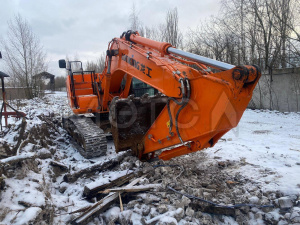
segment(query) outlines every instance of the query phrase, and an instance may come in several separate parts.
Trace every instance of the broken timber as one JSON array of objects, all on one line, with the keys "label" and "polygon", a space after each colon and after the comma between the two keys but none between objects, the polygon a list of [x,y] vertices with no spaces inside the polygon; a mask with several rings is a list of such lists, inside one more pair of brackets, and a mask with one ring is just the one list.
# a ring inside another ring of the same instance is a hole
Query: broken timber
[{"label": "broken timber", "polygon": [[108,183],[107,183],[94,187],[90,188],[87,184],[84,188],[83,196],[88,198],[92,198],[96,196],[98,193],[99,192],[103,190],[112,188],[116,186],[120,186],[124,184],[133,178],[134,178],[135,174],[136,173],[132,172],[131,173],[121,176],[120,176],[113,180]]},{"label": "broken timber", "polygon": [[95,163],[94,165],[87,167],[75,172],[71,172],[65,175],[63,179],[64,179],[65,182],[74,182],[80,177],[88,177],[92,176],[95,172],[100,171],[106,170],[111,168],[115,166],[120,162],[124,159],[123,158],[131,154],[128,151],[127,152],[123,152],[118,154],[115,158],[110,158],[98,163]]},{"label": "broken timber", "polygon": [[9,165],[7,164],[11,165],[16,164],[24,160],[32,159],[37,158],[38,158],[38,155],[31,153],[26,153],[28,154],[16,155],[18,156],[13,156],[6,158],[0,160],[0,166]]},{"label": "broken timber", "polygon": [[59,162],[55,161],[50,161],[50,165],[54,167],[59,167],[60,169],[64,171],[68,171],[69,169],[67,166]]},{"label": "broken timber", "polygon": [[31,153],[27,153],[25,154],[24,154],[8,157],[0,160],[0,175],[1,177],[1,173],[5,175],[6,175],[7,171],[11,169],[15,169],[17,165],[20,165],[20,163],[28,161],[31,161],[41,157],[43,155],[40,153],[35,153],[37,154]]},{"label": "broken timber", "polygon": [[149,184],[147,185],[143,185],[131,187],[125,187],[117,188],[107,189],[99,193],[101,193],[106,194],[112,192],[135,192],[146,191],[160,187],[161,187],[161,184]]},{"label": "broken timber", "polygon": [[27,123],[25,118],[23,118],[22,121],[20,128],[20,131],[17,143],[15,147],[13,149],[13,154],[16,154],[19,148],[22,143],[23,142],[21,142],[23,138],[24,140],[24,136]]},{"label": "broken timber", "polygon": [[55,126],[53,122],[48,119],[43,115],[38,115],[40,116],[37,116],[40,120],[45,122],[45,123],[51,127],[57,132],[60,134],[61,134],[57,127]]},{"label": "broken timber", "polygon": [[[121,194],[124,192],[115,192],[117,193],[112,193],[107,196],[98,202],[96,203],[87,210],[84,212],[82,214],[72,221],[72,224],[87,224],[92,218],[100,213],[105,211],[113,202],[119,198],[119,193]],[[130,188],[131,188],[136,184],[143,178],[145,177],[145,175],[143,176],[138,178],[134,180],[125,187]]]}]

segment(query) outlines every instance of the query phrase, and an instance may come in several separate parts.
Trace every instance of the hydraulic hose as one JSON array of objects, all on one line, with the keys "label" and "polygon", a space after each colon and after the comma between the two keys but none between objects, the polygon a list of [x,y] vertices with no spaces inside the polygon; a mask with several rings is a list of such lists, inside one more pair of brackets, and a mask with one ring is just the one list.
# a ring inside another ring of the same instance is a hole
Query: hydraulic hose
[{"label": "hydraulic hose", "polygon": [[184,83],[183,79],[180,79],[182,94],[182,99],[180,103],[177,99],[176,99],[172,97],[168,98],[167,104],[168,112],[170,120],[169,132],[170,134],[172,133],[173,121],[171,112],[170,107],[170,101],[173,100],[176,104],[181,105],[185,104],[184,103],[184,99],[186,98],[185,89]]},{"label": "hydraulic hose", "polygon": [[178,118],[180,113],[186,106],[187,105],[190,98],[190,87],[189,82],[188,80],[184,80],[186,81],[186,85],[188,94],[184,102],[184,104],[182,104],[178,111],[177,111],[175,119],[175,125],[176,131],[180,140],[183,145],[184,143],[181,137],[178,127]]},{"label": "hydraulic hose", "polygon": [[[179,139],[182,144],[184,144],[184,143],[180,134],[178,126],[178,119],[179,115],[182,110],[187,105],[190,98],[191,91],[189,81],[187,78],[180,80],[181,84],[182,92],[182,99],[180,102],[176,99],[171,97],[169,98],[168,99],[167,104],[168,112],[170,120],[169,133],[172,134],[173,121],[171,112],[170,107],[170,101],[172,100],[178,105],[180,105],[180,107],[177,112],[175,118],[175,128]],[[186,94],[187,91],[187,96]]]}]

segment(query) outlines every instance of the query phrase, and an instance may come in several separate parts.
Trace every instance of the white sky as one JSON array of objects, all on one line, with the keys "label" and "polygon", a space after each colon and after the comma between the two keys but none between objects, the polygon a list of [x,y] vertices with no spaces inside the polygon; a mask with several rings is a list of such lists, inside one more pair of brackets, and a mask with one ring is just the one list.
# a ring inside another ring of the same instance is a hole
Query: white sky
[{"label": "white sky", "polygon": [[127,1],[117,0],[20,0],[0,0],[0,38],[7,33],[7,21],[19,13],[22,17],[26,18],[32,28],[34,33],[39,37],[44,49],[47,53],[47,59],[49,62],[49,72],[58,75],[64,74],[63,70],[59,69],[57,61],[67,55],[71,57],[77,56],[81,61],[94,60],[103,52],[107,49],[107,44],[113,38],[119,36],[130,27],[130,23],[129,16],[134,2],[139,18],[145,26],[156,26],[164,22],[168,10],[177,7],[179,16],[179,27],[183,33],[190,28],[194,28],[203,20],[211,15],[215,15],[219,10],[219,0],[143,0],[137,1],[131,0]]}]

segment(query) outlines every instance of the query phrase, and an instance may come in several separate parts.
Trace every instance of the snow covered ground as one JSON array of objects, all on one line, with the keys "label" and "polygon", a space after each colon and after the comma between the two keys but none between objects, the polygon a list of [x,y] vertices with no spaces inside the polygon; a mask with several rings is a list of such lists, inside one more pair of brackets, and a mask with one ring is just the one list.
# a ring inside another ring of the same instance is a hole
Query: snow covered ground
[{"label": "snow covered ground", "polygon": [[[116,224],[142,224],[143,219],[150,221],[163,216],[155,224],[241,224],[242,220],[247,220],[248,224],[278,223],[282,224],[295,223],[300,219],[299,197],[300,189],[300,113],[283,113],[272,111],[246,110],[237,128],[229,132],[212,148],[199,152],[173,159],[165,164],[179,164],[184,170],[166,168],[158,168],[145,182],[166,184],[177,181],[183,192],[199,193],[199,197],[205,197],[209,200],[224,204],[248,203],[267,204],[277,204],[277,208],[264,211],[256,208],[249,210],[242,210],[235,217],[225,216],[216,217],[196,210],[181,196],[164,191],[137,195],[138,201],[134,200],[124,203],[124,212],[121,212],[118,204],[94,220],[91,224],[107,224],[114,216]],[[135,157],[128,157],[117,167],[109,171],[98,172],[92,177],[82,177],[72,183],[65,182],[63,178],[65,171],[52,167],[50,162],[55,161],[65,165],[69,171],[75,171],[116,156],[112,142],[108,142],[108,155],[90,160],[84,158],[76,151],[77,146],[60,126],[61,116],[71,114],[65,92],[48,93],[43,99],[22,100],[18,103],[19,110],[27,114],[25,134],[20,146],[16,151],[22,156],[28,154],[41,156],[35,159],[26,160],[20,164],[6,168],[6,172],[3,176],[5,183],[2,187],[0,179],[0,224],[64,224],[70,222],[76,214],[68,214],[73,211],[92,204],[83,197],[83,190],[85,185],[94,185],[107,180],[130,169],[135,170],[141,165]],[[1,155],[15,149],[22,124],[21,120],[10,119],[9,123],[14,123],[0,139],[0,151]],[[286,212],[282,212],[278,202],[281,196],[292,196],[294,207]],[[6,161],[2,159],[0,163],[0,178],[2,172],[1,165]],[[159,203],[153,203],[148,199],[153,199]],[[183,208],[183,213],[178,208]],[[16,106],[17,102],[11,102]]]},{"label": "snow covered ground", "polygon": [[[239,160],[247,161],[247,165],[239,169],[238,171],[252,179],[265,183],[264,188],[272,190],[280,190],[287,194],[293,194],[300,193],[300,113],[282,113],[275,111],[246,110],[237,128],[234,129],[225,135],[222,140],[211,149],[205,150],[210,157],[220,156],[222,159]],[[264,176],[265,170],[274,171],[273,175]]]}]

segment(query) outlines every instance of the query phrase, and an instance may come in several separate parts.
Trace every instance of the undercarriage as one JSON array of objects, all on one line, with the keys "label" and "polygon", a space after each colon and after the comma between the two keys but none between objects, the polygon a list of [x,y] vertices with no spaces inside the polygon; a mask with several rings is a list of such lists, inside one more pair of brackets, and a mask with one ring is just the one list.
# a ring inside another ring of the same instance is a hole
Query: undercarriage
[{"label": "undercarriage", "polygon": [[80,154],[86,158],[92,158],[102,156],[106,154],[107,146],[107,138],[112,137],[114,141],[116,152],[124,151],[132,148],[134,154],[138,156],[139,155],[138,144],[141,143],[144,136],[162,110],[166,105],[167,101],[167,97],[159,94],[149,97],[146,93],[141,97],[135,97],[132,95],[125,99],[114,98],[110,105],[109,119],[106,115],[97,114],[93,117],[87,117],[83,115],[76,116],[76,115],[63,119],[64,127],[72,137],[80,146]]},{"label": "undercarriage", "polygon": [[63,125],[64,127],[72,137],[80,146],[79,151],[81,155],[88,159],[105,155],[107,151],[107,140],[106,135],[103,130],[94,123],[91,118],[83,116],[78,116],[74,115],[67,118],[63,118]]}]

